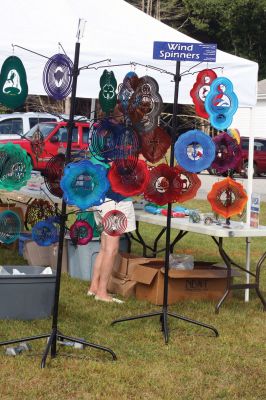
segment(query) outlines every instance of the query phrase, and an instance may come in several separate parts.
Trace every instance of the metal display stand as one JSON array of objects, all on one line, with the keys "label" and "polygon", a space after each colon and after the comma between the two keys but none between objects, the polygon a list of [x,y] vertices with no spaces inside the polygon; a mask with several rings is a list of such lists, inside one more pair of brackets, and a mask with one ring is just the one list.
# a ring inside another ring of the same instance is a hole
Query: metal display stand
[{"label": "metal display stand", "polygon": [[[41,361],[41,368],[45,367],[48,354],[51,353],[51,358],[55,358],[57,355],[57,340],[61,341],[66,340],[75,343],[77,343],[97,349],[105,351],[111,354],[113,360],[117,359],[116,354],[109,348],[77,338],[64,335],[58,329],[58,312],[62,264],[63,248],[63,244],[65,232],[65,226],[67,217],[66,210],[66,204],[64,200],[62,200],[61,217],[60,224],[59,241],[58,250],[57,269],[55,287],[54,305],[53,309],[52,330],[50,333],[34,336],[0,342],[0,346],[35,340],[45,338],[49,338]],[[76,94],[77,80],[79,73],[79,64],[80,44],[78,40],[75,46],[75,51],[73,73],[73,81],[71,97],[71,101],[70,116],[68,124],[68,138],[66,152],[66,164],[70,162],[71,155],[72,135],[72,131],[74,124],[74,120],[76,101]]]},{"label": "metal display stand", "polygon": [[[168,203],[166,234],[165,261],[164,286],[163,305],[161,310],[154,312],[130,317],[126,317],[115,320],[112,323],[112,325],[122,322],[127,321],[158,316],[160,317],[160,321],[163,334],[164,335],[165,343],[168,343],[169,339],[168,318],[169,316],[196,325],[201,326],[210,330],[213,331],[216,337],[220,335],[219,334],[215,327],[206,324],[189,318],[172,312],[168,312],[168,282],[170,246],[171,238],[170,239],[171,229],[171,218],[172,204]],[[178,103],[178,95],[180,76],[180,62],[176,62],[176,73],[174,77],[175,84],[174,89],[174,96],[173,115],[171,135],[172,142],[171,146],[170,161],[170,167],[174,167],[174,145],[176,138],[177,121]]]}]

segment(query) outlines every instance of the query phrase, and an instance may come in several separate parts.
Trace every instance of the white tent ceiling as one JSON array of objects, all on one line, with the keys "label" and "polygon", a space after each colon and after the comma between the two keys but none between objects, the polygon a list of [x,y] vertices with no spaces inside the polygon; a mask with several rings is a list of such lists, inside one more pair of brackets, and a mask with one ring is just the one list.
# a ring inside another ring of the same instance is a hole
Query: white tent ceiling
[{"label": "white tent ceiling", "polygon": [[[7,56],[12,55],[12,44],[18,45],[49,57],[63,50],[57,46],[60,41],[67,55],[73,60],[79,17],[87,21],[81,44],[79,67],[105,59],[110,58],[112,64],[117,64],[134,62],[158,67],[173,73],[175,72],[175,61],[169,61],[153,60],[153,41],[196,42],[196,41],[147,15],[122,0],[62,0],[39,2],[35,0],[13,0],[10,6],[2,7],[1,12],[0,38],[1,43],[0,60],[1,65]],[[233,82],[235,91],[238,97],[240,106],[252,106],[256,104],[257,94],[257,80],[258,64],[218,50],[216,63],[203,63],[192,69],[194,64],[190,62],[181,62],[181,73],[189,69],[194,73],[207,67],[211,68],[215,67],[218,76],[226,76]],[[42,73],[47,59],[15,47],[14,54],[21,58],[27,73],[30,94],[46,94],[42,82]],[[99,79],[103,69],[81,71],[78,81],[77,92],[77,97],[97,98],[99,91]],[[174,86],[171,75],[165,74],[138,66],[135,71],[139,76],[150,74],[158,81],[164,102],[173,102],[174,92]],[[185,104],[191,104],[191,99],[189,93],[195,81],[195,74],[182,76],[180,84],[179,102]],[[130,65],[122,67],[110,67],[115,73],[118,83],[122,82],[123,76],[131,69]]]}]

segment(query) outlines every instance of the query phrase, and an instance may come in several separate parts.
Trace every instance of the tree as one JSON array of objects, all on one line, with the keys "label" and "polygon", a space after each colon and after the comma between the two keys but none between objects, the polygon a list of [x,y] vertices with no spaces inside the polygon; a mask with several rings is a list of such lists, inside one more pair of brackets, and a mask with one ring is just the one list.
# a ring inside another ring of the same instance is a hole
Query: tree
[{"label": "tree", "polygon": [[[241,57],[250,59],[259,63],[259,79],[266,78],[266,48],[265,44],[266,30],[265,18],[266,14],[266,0],[170,0],[164,0],[160,5],[159,19],[163,22],[176,29],[191,36],[200,41],[207,43],[217,43],[219,49]],[[147,12],[147,6],[149,2],[149,11],[150,15],[155,16],[154,11],[159,0],[153,0],[152,2],[146,0],[128,0],[128,2]]]},{"label": "tree", "polygon": [[186,28],[190,33],[200,41],[207,42],[217,43],[219,49],[223,50],[241,57],[249,59],[258,62],[260,67],[259,74],[260,79],[266,77],[266,49],[264,44],[266,33],[265,15],[266,13],[266,0],[219,0],[219,3],[215,0],[182,0],[189,17]]}]

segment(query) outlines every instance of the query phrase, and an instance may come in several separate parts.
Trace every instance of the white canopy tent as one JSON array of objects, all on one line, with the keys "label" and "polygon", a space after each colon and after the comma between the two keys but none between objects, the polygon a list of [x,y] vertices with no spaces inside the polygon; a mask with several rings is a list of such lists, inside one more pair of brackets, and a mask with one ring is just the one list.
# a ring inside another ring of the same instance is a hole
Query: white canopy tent
[{"label": "white canopy tent", "polygon": [[[174,83],[171,75],[147,69],[145,65],[151,65],[174,74],[176,67],[174,61],[153,60],[153,42],[157,41],[193,43],[197,41],[156,20],[122,0],[62,0],[39,2],[35,0],[13,0],[9,7],[2,7],[1,11],[0,40],[0,60],[2,64],[5,58],[13,54],[12,44],[20,46],[49,57],[63,50],[58,45],[59,41],[67,55],[73,60],[79,18],[87,21],[82,39],[79,66],[83,66],[97,62],[104,59],[111,59],[110,64],[128,64],[132,62],[143,64],[143,68],[137,64],[136,73],[140,76],[150,73],[158,82],[163,101],[172,104],[174,97]],[[229,78],[233,83],[235,92],[238,97],[240,107],[248,107],[250,115],[249,120],[250,135],[252,138],[252,108],[257,102],[257,83],[258,67],[257,63],[217,50],[216,63],[202,63],[198,65],[191,62],[181,62],[181,71],[182,77],[179,87],[178,101],[182,104],[193,104],[189,93],[195,81],[195,74],[199,71],[206,68],[216,68],[217,75]],[[14,54],[21,58],[27,73],[29,94],[46,94],[42,82],[42,74],[47,59],[14,46]],[[78,78],[77,97],[97,98],[99,93],[99,79],[102,73],[103,69],[82,70]],[[128,66],[110,67],[114,71],[118,83],[122,82],[124,76],[133,67]],[[250,167],[248,183],[249,202],[252,190],[252,183],[253,143],[250,139]]]},{"label": "white canopy tent", "polygon": [[[47,0],[42,3],[31,0],[12,0],[12,7],[3,7],[1,11],[0,41],[1,45],[1,55],[0,62],[2,63],[6,57],[12,55],[12,44],[21,46],[49,57],[63,50],[57,45],[60,42],[68,56],[73,60],[74,47],[78,25],[79,17],[87,21],[81,43],[80,61],[79,65],[84,66],[105,59],[111,59],[111,64],[123,64],[131,62],[154,66],[175,73],[175,62],[169,61],[153,60],[153,41],[162,41],[185,42],[191,43],[197,41],[183,34],[151,17],[122,0]],[[256,63],[218,50],[216,63],[203,63],[194,68],[195,64],[188,62],[181,62],[181,73],[190,69],[194,73],[207,67],[212,68],[217,68],[217,75],[224,75],[232,81],[241,106],[251,107],[256,103],[257,95],[257,75],[258,67]],[[14,54],[21,58],[27,73],[29,89],[29,94],[46,94],[42,84],[42,74],[46,59],[15,47]],[[99,70],[83,70],[78,78],[77,97],[97,98],[99,91],[99,77],[103,72]],[[149,73],[158,81],[162,97],[164,102],[173,103],[174,87],[172,80],[172,76],[137,66],[136,71],[140,76]],[[189,92],[195,80],[195,75],[188,74],[183,77],[180,83],[179,98],[179,103],[186,104],[192,104]],[[113,68],[118,82],[121,82],[125,74],[132,67],[126,66]]]}]

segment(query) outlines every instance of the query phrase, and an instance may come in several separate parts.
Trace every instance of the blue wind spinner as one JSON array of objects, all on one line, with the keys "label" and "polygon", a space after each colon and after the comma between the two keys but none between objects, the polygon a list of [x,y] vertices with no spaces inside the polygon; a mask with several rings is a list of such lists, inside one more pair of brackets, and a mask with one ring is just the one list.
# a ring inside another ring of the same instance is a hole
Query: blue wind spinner
[{"label": "blue wind spinner", "polygon": [[65,168],[63,177],[61,180],[60,184],[63,191],[63,197],[66,203],[76,206],[83,210],[95,205],[103,203],[106,193],[110,186],[107,176],[107,169],[101,165],[94,164],[86,159],[75,163],[69,163]]},{"label": "blue wind spinner", "polygon": [[211,83],[210,90],[205,100],[205,108],[210,118],[210,122],[213,127],[219,130],[223,130],[228,128],[232,124],[233,116],[238,108],[238,99],[236,95],[233,90],[233,84],[228,78],[222,77],[217,78]]},{"label": "blue wind spinner", "polygon": [[210,136],[199,130],[191,130],[179,136],[175,144],[174,149],[174,154],[178,164],[186,170],[190,172],[196,173],[208,168],[211,164],[214,159],[215,155],[215,146]]}]

